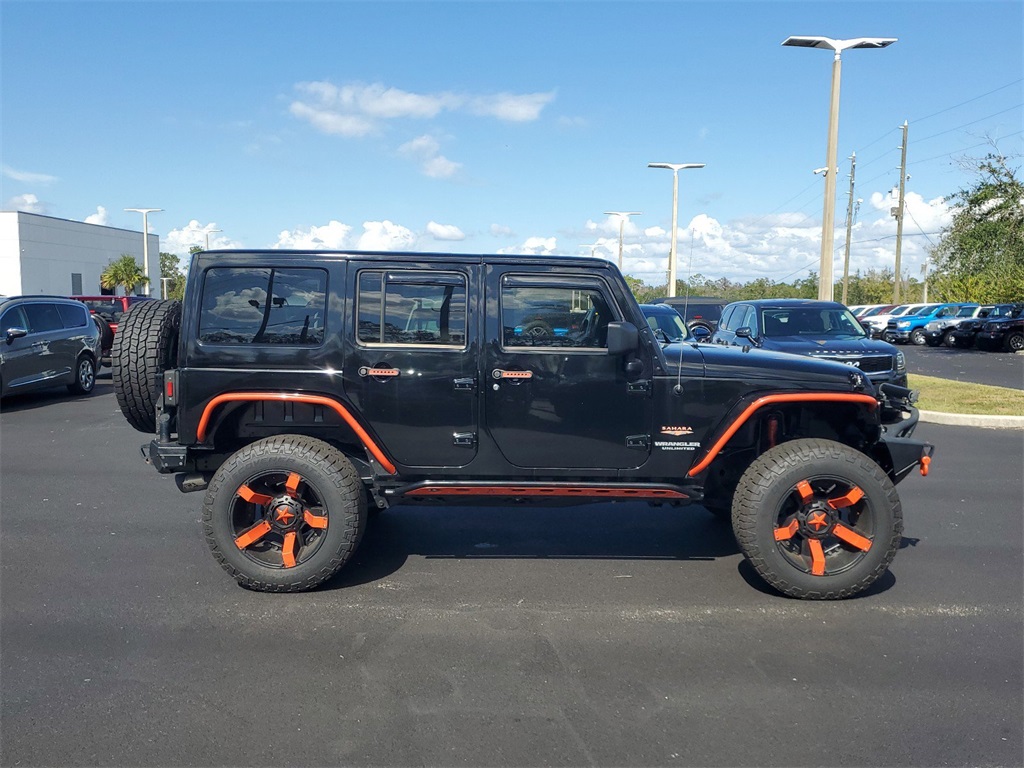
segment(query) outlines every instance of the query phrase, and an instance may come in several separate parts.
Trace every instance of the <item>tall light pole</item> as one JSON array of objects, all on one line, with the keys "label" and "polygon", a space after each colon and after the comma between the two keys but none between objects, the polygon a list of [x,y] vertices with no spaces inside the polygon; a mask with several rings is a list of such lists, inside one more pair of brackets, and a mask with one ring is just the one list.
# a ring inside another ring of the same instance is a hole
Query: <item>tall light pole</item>
[{"label": "tall light pole", "polygon": [[676,164],[660,162],[656,163],[648,163],[648,168],[665,168],[673,171],[673,201],[671,241],[668,265],[668,279],[667,296],[672,297],[676,296],[677,267],[677,247],[678,189],[678,171],[682,169],[701,168],[705,167],[705,163],[692,163]]},{"label": "tall light pole", "polygon": [[143,246],[144,274],[147,279],[144,287],[145,295],[150,296],[149,277],[148,236],[148,213],[160,212],[164,209],[152,208],[125,208],[124,211],[132,211],[142,213],[143,219]]},{"label": "tall light pole", "polygon": [[837,171],[838,166],[837,155],[840,87],[841,73],[841,54],[844,50],[862,48],[884,48],[896,42],[897,38],[871,38],[865,37],[840,40],[818,36],[791,36],[781,43],[785,46],[820,48],[834,51],[831,85],[830,110],[826,166],[832,172],[826,174],[819,284],[819,299],[831,301],[833,297],[833,275],[834,223]]},{"label": "tall light pole", "polygon": [[216,229],[205,230],[205,250],[209,250],[210,245],[209,244],[209,238],[211,233],[217,233],[222,232],[222,230]]},{"label": "tall light pole", "polygon": [[629,216],[636,215],[642,215],[642,212],[628,211],[605,211],[604,215],[614,215],[619,217],[619,235],[618,258],[618,267],[621,273],[623,267],[623,241],[624,225]]}]

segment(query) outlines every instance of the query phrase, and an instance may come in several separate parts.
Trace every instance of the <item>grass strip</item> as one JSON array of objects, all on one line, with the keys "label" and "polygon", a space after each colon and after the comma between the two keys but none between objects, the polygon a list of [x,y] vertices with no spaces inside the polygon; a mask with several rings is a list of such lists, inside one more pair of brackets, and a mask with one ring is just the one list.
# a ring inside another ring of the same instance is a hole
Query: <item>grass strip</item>
[{"label": "grass strip", "polygon": [[909,374],[909,387],[920,392],[919,400],[916,405],[919,409],[959,414],[980,414],[1018,416],[1024,416],[1024,390],[961,382],[914,374]]}]

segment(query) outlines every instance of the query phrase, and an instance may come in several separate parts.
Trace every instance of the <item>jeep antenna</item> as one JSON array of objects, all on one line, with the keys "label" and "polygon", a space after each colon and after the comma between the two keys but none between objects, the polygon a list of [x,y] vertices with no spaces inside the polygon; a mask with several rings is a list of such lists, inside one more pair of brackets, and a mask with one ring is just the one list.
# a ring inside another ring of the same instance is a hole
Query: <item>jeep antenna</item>
[{"label": "jeep antenna", "polygon": [[[687,268],[686,285],[684,292],[683,321],[688,334],[689,328],[686,321],[690,283],[692,276],[692,267],[693,243],[695,232],[691,227],[691,237]],[[682,395],[681,377],[683,358],[682,346],[681,344],[679,362],[677,373],[677,382],[672,392],[677,395]]]}]

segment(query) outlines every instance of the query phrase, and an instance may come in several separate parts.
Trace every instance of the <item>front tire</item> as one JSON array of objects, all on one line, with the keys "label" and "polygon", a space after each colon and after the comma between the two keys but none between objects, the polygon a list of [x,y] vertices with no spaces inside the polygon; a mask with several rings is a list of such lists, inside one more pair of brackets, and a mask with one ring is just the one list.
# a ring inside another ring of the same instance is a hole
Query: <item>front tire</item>
[{"label": "front tire", "polygon": [[330,578],[351,559],[366,527],[367,513],[365,489],[351,462],[337,449],[321,440],[297,435],[279,435],[254,442],[233,454],[216,472],[206,492],[203,509],[203,529],[214,558],[245,588],[267,592],[298,592],[313,589]]},{"label": "front tire", "polygon": [[1007,351],[1016,352],[1024,350],[1024,333],[1016,332],[1009,335],[1006,340],[1005,344]]},{"label": "front tire", "polygon": [[738,544],[761,578],[784,595],[805,599],[839,599],[851,597],[868,588],[886,571],[894,556],[902,537],[902,508],[894,486],[878,465],[867,456],[844,444],[820,439],[802,439],[781,444],[759,456],[741,477],[732,508],[733,528]]}]

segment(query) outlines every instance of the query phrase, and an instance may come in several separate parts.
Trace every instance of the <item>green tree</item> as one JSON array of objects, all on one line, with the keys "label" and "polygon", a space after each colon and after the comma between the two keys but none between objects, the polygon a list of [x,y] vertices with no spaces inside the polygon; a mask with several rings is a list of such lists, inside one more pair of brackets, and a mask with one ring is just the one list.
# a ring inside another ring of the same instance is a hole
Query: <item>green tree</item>
[{"label": "green tree", "polygon": [[123,253],[118,259],[110,262],[101,273],[100,280],[101,287],[108,290],[115,290],[122,287],[126,295],[130,294],[139,286],[147,284],[150,280],[145,276],[142,268],[131,254]]},{"label": "green tree", "polygon": [[180,267],[180,259],[176,254],[160,252],[160,260],[161,278],[166,281],[166,298],[181,300],[184,294],[185,282],[185,276]]},{"label": "green tree", "polygon": [[934,269],[929,280],[933,297],[942,300],[967,300],[989,302],[1015,301],[1024,298],[1024,185],[1017,177],[1018,169],[1011,167],[1009,159],[998,152],[991,152],[983,158],[970,161],[977,177],[973,185],[960,190],[952,197],[956,210],[951,224],[943,230],[941,241],[930,251]]}]

